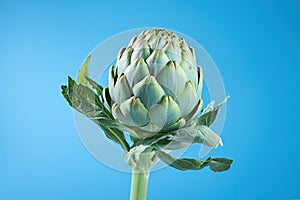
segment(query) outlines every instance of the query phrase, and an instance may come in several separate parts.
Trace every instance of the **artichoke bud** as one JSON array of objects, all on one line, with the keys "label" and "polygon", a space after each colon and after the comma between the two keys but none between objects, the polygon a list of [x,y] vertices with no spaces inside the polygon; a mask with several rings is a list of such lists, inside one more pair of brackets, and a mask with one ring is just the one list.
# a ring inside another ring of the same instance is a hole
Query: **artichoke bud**
[{"label": "artichoke bud", "polygon": [[112,66],[109,73],[109,82],[108,91],[103,98],[109,98],[109,106],[113,116],[122,126],[127,131],[132,134],[141,138],[150,137],[158,133],[162,133],[177,130],[194,121],[202,105],[201,97],[202,85],[202,76],[200,67],[196,67],[196,61],[194,49],[188,46],[184,40],[176,35],[172,32],[162,29],[149,29],[132,38],[127,47],[120,50],[117,58],[116,67]]}]

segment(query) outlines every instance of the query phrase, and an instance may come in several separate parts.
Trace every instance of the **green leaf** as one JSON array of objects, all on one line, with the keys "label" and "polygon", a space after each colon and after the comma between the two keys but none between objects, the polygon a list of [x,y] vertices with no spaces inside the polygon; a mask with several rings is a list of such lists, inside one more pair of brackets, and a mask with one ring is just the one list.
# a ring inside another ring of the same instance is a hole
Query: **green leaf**
[{"label": "green leaf", "polygon": [[162,140],[168,136],[162,133],[157,133],[159,134],[155,134],[154,136],[142,139],[140,139],[136,140],[136,141],[133,145],[132,147],[135,147],[141,145],[145,145],[150,146],[154,145],[155,147],[155,143],[160,141],[161,140]]},{"label": "green leaf", "polygon": [[229,97],[229,96],[225,98],[217,107],[213,108],[214,102],[214,101],[209,104],[204,110],[202,115],[198,118],[198,125],[203,125],[208,127],[213,124],[218,114],[220,109],[227,101]]},{"label": "green leaf", "polygon": [[[97,118],[92,118],[98,120],[102,125],[106,127],[119,128],[119,126],[114,119],[112,119],[104,117],[95,117]],[[91,117],[90,119],[92,119]]]},{"label": "green leaf", "polygon": [[220,136],[215,133],[208,127],[201,125],[199,125],[195,127],[193,126],[185,127],[178,130],[166,133],[160,133],[148,138],[142,139],[139,140],[135,142],[133,146],[142,145],[140,144],[151,146],[157,149],[176,150],[184,148],[190,146],[195,143],[199,143],[213,148],[217,148],[220,143],[221,147],[223,145]]},{"label": "green leaf", "polygon": [[219,135],[218,135],[212,130],[209,127],[201,125],[199,125],[195,128],[197,128],[196,134],[193,142],[197,143],[201,143],[209,147],[216,148],[219,146],[217,145],[223,146],[222,140]]},{"label": "green leaf", "polygon": [[225,158],[209,158],[210,165],[209,165],[211,170],[217,172],[225,171],[229,169],[233,161],[233,160]]},{"label": "green leaf", "polygon": [[105,133],[108,138],[121,145],[125,152],[129,152],[129,145],[126,140],[124,134],[118,127],[118,125],[114,119],[109,111],[108,111],[100,100],[99,95],[95,94],[93,90],[88,87],[81,84],[77,84],[71,77],[68,77],[68,86],[62,85],[62,93],[64,97],[73,108],[87,116],[91,120],[101,127]]},{"label": "green leaf", "polygon": [[93,80],[86,76],[87,77],[85,77],[87,82],[91,85],[92,89],[95,89],[97,93],[98,96],[101,96],[102,95],[103,87],[98,84]]},{"label": "green leaf", "polygon": [[77,85],[75,81],[69,76],[68,77],[68,95],[70,96],[73,92],[74,87]]},{"label": "green leaf", "polygon": [[91,59],[91,55],[89,55],[86,59],[84,63],[79,70],[78,73],[77,79],[78,83],[79,83],[90,88],[91,88],[91,86],[87,80],[86,77],[88,77],[88,66]]},{"label": "green leaf", "polygon": [[170,135],[171,141],[165,148],[169,150],[175,150],[183,148],[190,146],[195,143],[199,143],[213,148],[217,148],[220,143],[221,147],[223,145],[220,136],[213,132],[209,127],[201,125],[197,125],[196,127],[192,126],[188,127],[185,127],[176,131],[173,132],[176,134]]},{"label": "green leaf", "polygon": [[164,162],[174,168],[185,171],[186,170],[199,170],[205,167],[209,166],[212,171],[216,172],[220,172],[225,171],[229,169],[233,161],[233,160],[225,158],[213,158],[209,157],[208,159],[204,160],[185,158],[177,159],[166,153],[160,150],[156,151],[156,155]]},{"label": "green leaf", "polygon": [[72,105],[72,103],[68,95],[68,86],[64,85],[61,86],[62,92],[62,94],[69,104],[71,107]]},{"label": "green leaf", "polygon": [[118,144],[120,144],[124,151],[127,152],[130,150],[129,144],[127,142],[123,132],[117,128],[113,128],[107,127],[101,124],[100,125],[101,129],[103,130],[106,136],[106,137],[110,139]]}]

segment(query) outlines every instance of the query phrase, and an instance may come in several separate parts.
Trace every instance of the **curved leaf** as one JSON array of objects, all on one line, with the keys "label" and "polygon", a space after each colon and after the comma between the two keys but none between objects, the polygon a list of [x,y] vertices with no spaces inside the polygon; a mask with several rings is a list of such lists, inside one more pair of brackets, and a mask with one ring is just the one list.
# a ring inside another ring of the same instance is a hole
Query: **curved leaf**
[{"label": "curved leaf", "polygon": [[79,83],[90,88],[91,88],[91,86],[87,80],[86,78],[88,75],[88,66],[91,59],[91,55],[89,55],[86,59],[84,63],[81,67],[78,72],[77,79],[78,83]]},{"label": "curved leaf", "polygon": [[71,77],[68,77],[68,86],[65,85],[61,86],[62,90],[62,93],[64,97],[73,108],[85,115],[103,129],[105,136],[117,143],[120,144],[125,152],[128,152],[130,148],[126,140],[123,132],[119,129],[117,124],[110,113],[103,104],[98,95],[95,94],[93,90],[88,87],[81,84],[77,84]]},{"label": "curved leaf", "polygon": [[214,104],[214,101],[213,101],[209,104],[208,105],[204,110],[202,115],[198,118],[198,125],[203,125],[208,127],[213,124],[218,114],[220,109],[227,101],[229,97],[228,95],[217,107],[213,108]]},{"label": "curved leaf", "polygon": [[166,153],[162,151],[156,151],[156,155],[164,162],[174,168],[185,171],[186,170],[199,170],[205,167],[209,166],[212,171],[216,172],[220,172],[225,171],[229,169],[233,161],[233,160],[225,158],[212,158],[210,157],[205,160],[201,160],[195,159],[185,158],[177,159]]}]

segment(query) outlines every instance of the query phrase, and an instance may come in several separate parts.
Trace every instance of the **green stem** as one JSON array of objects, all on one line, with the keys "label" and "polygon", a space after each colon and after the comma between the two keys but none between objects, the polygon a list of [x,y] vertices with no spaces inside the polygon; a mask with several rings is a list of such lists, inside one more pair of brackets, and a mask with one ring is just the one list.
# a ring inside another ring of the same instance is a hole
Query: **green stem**
[{"label": "green stem", "polygon": [[130,196],[130,200],[146,200],[148,183],[149,177],[149,171],[141,171],[133,169],[132,172],[131,192]]}]

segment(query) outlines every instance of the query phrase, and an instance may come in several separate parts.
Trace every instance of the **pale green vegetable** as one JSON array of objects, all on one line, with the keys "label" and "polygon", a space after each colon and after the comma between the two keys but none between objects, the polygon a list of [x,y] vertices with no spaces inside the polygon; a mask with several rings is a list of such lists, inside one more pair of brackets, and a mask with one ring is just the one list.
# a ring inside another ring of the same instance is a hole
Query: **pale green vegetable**
[{"label": "pale green vegetable", "polygon": [[[63,96],[73,108],[82,113],[99,126],[104,132],[107,138],[120,145],[124,151],[124,157],[126,161],[132,168],[132,179],[130,200],[145,200],[146,196],[150,169],[154,164],[160,160],[172,167],[181,170],[199,170],[208,166],[213,172],[221,172],[229,169],[233,160],[225,158],[208,158],[204,160],[189,158],[175,158],[167,153],[172,150],[177,150],[198,143],[214,148],[222,144],[221,138],[210,127],[214,122],[221,108],[226,103],[227,98],[214,108],[214,100],[202,111],[201,116],[197,116],[202,106],[201,94],[203,78],[201,68],[197,65],[194,49],[188,46],[183,38],[178,38],[174,33],[163,29],[149,29],[132,38],[127,47],[120,50],[117,58],[116,67],[112,66],[109,72],[109,86],[104,88],[89,78],[88,69],[89,62],[92,58],[88,56],[78,73],[77,82],[68,76],[68,85],[61,86]],[[124,134],[131,134],[130,141]]]},{"label": "pale green vegetable", "polygon": [[130,133],[142,138],[150,137],[159,132],[161,133],[173,131],[183,127],[195,119],[202,105],[201,95],[202,87],[202,79],[201,68],[196,66],[196,59],[193,48],[189,47],[183,39],[178,37],[172,32],[167,31],[163,29],[150,29],[133,38],[127,47],[120,50],[116,64],[116,68],[111,66],[109,76],[109,85],[108,89],[104,90],[107,104],[108,104],[115,119],[123,125]]}]

